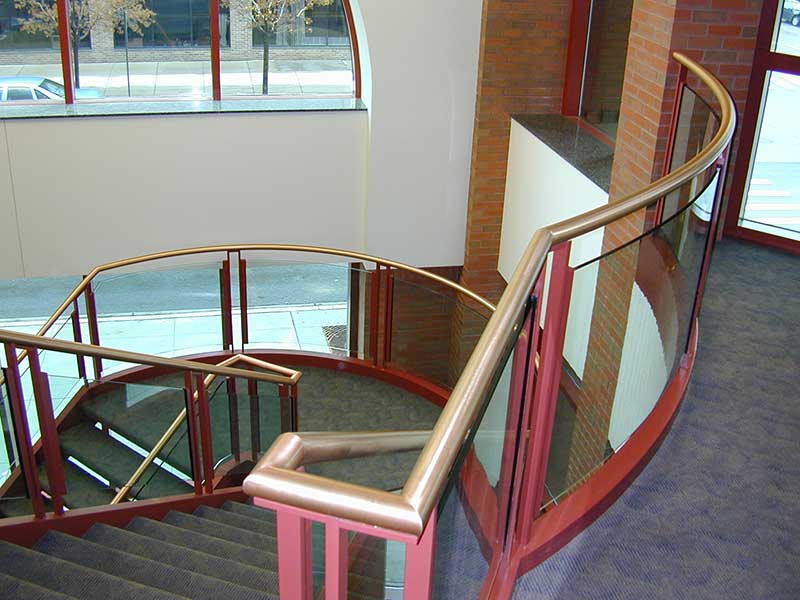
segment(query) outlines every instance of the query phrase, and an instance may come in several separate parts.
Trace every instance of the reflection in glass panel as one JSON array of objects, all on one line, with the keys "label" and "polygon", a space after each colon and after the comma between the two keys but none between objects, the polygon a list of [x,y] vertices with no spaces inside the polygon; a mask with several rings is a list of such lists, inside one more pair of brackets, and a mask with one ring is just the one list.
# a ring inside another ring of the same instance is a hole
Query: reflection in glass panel
[{"label": "reflection in glass panel", "polygon": [[615,137],[618,122],[633,1],[629,0],[592,0],[591,5],[591,12],[580,113],[583,118],[597,126],[609,135]]},{"label": "reflection in glass panel", "polygon": [[798,173],[798,161],[796,149],[800,146],[800,121],[795,117],[796,107],[800,99],[800,75],[772,71],[767,74],[767,95],[761,114],[761,121],[739,223],[742,227],[800,241],[800,177]]},{"label": "reflection in glass panel", "polygon": [[225,4],[230,7],[230,24],[229,45],[225,44],[225,33],[221,32],[223,48],[221,70],[223,96],[282,95],[300,96],[311,95],[352,95],[354,91],[352,60],[348,28],[341,0],[270,0],[266,3],[283,9],[279,18],[278,10],[268,15],[261,9],[264,2],[253,0],[226,0]]},{"label": "reflection in glass panel", "polygon": [[774,46],[774,51],[789,55],[800,56],[800,1],[796,0],[784,0],[778,10],[779,18],[776,27]]}]

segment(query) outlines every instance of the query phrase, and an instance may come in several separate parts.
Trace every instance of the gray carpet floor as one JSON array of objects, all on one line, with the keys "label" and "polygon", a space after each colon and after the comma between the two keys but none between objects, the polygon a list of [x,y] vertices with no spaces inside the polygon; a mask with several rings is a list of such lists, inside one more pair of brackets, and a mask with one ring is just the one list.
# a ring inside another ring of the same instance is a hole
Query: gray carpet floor
[{"label": "gray carpet floor", "polygon": [[723,240],[715,250],[700,326],[700,346],[694,374],[687,397],[668,437],[650,464],[620,499],[595,523],[554,556],[518,580],[515,600],[549,598],[615,598],[696,599],[747,598],[800,599],[800,258],[736,241]]}]

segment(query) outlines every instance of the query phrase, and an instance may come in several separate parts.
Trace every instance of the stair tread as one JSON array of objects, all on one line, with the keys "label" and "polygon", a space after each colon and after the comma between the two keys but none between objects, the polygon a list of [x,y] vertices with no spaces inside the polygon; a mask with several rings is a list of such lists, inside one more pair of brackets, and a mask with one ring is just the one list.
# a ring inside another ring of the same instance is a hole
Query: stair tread
[{"label": "stair tread", "polygon": [[276,542],[275,538],[223,524],[215,520],[173,511],[164,517],[163,522],[218,538],[238,543],[259,550],[266,550],[276,554]]},{"label": "stair tread", "polygon": [[260,534],[275,539],[276,537],[276,527],[275,523],[242,515],[230,510],[216,508],[208,506],[199,506],[192,514],[204,518],[211,519],[230,526]]},{"label": "stair tread", "polygon": [[169,523],[136,516],[127,526],[128,530],[179,546],[201,551],[208,554],[232,560],[258,568],[277,571],[277,555],[262,548],[257,551],[246,545],[212,536],[200,531],[191,530]]},{"label": "stair tread", "polygon": [[278,587],[277,572],[270,570],[246,565],[230,559],[203,552],[199,549],[180,546],[128,530],[121,529],[103,524],[96,524],[84,535],[84,539],[143,557],[161,561],[170,565],[221,579],[253,589],[277,593]]},{"label": "stair tread", "polygon": [[230,600],[275,600],[275,596],[192,571],[145,558],[84,539],[75,537],[56,531],[50,531],[37,542],[36,549],[72,562],[113,575],[176,594],[199,600],[216,600],[221,597]]},{"label": "stair tread", "polygon": [[0,564],[0,571],[54,591],[86,600],[128,600],[132,598],[144,600],[180,600],[185,597],[136,583],[40,552],[12,544],[4,541],[0,541],[0,553],[4,557]]},{"label": "stair tread", "polygon": [[[110,503],[116,494],[115,490],[105,486],[99,481],[93,478],[71,463],[64,460],[64,469],[67,491],[63,501],[68,508],[79,508],[106,505]],[[44,463],[39,466],[39,474],[42,488],[49,492],[50,487]]]},{"label": "stair tread", "polygon": [[[84,422],[60,433],[60,441],[65,456],[73,456],[119,487],[123,486],[143,461],[142,457],[88,423]],[[151,466],[143,475],[132,491],[139,498],[155,498],[188,493],[191,489],[189,485],[157,466]]]},{"label": "stair tread", "polygon": [[0,597],[6,600],[69,600],[74,599],[74,596],[69,596],[46,588],[26,580],[2,573],[0,573]]}]

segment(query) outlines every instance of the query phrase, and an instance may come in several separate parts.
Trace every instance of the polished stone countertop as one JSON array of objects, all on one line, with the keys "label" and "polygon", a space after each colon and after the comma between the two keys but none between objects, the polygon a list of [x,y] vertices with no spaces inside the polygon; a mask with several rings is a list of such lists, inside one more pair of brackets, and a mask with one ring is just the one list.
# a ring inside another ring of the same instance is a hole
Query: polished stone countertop
[{"label": "polished stone countertop", "polygon": [[609,191],[614,150],[579,125],[576,119],[559,115],[522,114],[511,117],[558,154],[604,191]]}]

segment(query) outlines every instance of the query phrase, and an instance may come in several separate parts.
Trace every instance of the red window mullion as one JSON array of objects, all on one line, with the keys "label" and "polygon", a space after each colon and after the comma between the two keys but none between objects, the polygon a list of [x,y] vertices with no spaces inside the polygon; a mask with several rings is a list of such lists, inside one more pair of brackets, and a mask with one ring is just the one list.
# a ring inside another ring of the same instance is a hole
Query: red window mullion
[{"label": "red window mullion", "polygon": [[221,100],[220,61],[220,29],[219,25],[220,9],[219,0],[210,0],[210,21],[211,43],[211,63],[212,85],[212,96],[213,100],[217,101]]},{"label": "red window mullion", "polygon": [[73,104],[75,100],[74,90],[75,86],[72,69],[72,55],[71,40],[69,28],[69,9],[68,0],[57,0],[58,27],[59,31],[60,50],[65,92],[65,100],[66,104]]}]

